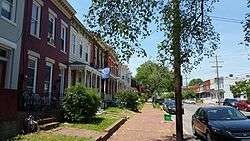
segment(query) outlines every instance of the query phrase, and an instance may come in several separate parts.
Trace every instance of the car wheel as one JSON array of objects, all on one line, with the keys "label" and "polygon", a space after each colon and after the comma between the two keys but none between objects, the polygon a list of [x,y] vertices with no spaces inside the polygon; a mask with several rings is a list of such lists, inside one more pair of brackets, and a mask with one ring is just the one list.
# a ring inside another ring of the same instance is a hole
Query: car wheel
[{"label": "car wheel", "polygon": [[208,132],[207,131],[206,137],[206,141],[214,141],[212,138],[211,134]]}]

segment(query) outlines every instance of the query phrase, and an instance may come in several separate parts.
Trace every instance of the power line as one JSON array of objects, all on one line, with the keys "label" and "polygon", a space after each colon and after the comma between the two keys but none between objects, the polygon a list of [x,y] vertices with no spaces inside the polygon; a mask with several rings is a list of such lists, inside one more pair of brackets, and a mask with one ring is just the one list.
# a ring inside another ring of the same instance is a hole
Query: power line
[{"label": "power line", "polygon": [[225,17],[215,16],[211,16],[210,17],[214,19],[212,20],[215,20],[223,22],[234,23],[238,23],[242,24],[244,22],[242,20],[238,19]]},{"label": "power line", "polygon": [[226,20],[235,21],[241,22],[243,20],[232,18],[223,17],[217,16],[210,16],[210,17],[218,19],[222,19]]}]

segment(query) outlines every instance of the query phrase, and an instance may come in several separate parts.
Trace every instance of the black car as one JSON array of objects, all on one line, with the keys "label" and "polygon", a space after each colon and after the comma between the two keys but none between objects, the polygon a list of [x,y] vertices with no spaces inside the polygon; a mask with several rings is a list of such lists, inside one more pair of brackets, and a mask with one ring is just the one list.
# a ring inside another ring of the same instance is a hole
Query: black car
[{"label": "black car", "polygon": [[232,99],[228,98],[224,100],[223,105],[226,106],[236,107],[236,103],[239,102],[235,99]]},{"label": "black car", "polygon": [[166,101],[164,104],[164,110],[169,113],[171,114],[175,114],[176,112],[176,105],[174,100],[168,100],[170,101]]},{"label": "black car", "polygon": [[[176,114],[176,104],[175,100],[168,100],[164,102],[163,105],[163,110],[167,112],[168,113],[172,114]],[[182,106],[182,111],[184,114],[184,110]]]},{"label": "black car", "polygon": [[201,137],[208,141],[250,141],[250,121],[246,116],[236,109],[232,107],[226,106],[212,106],[210,107],[203,107],[198,109],[192,117],[192,124],[193,134],[199,137]]}]

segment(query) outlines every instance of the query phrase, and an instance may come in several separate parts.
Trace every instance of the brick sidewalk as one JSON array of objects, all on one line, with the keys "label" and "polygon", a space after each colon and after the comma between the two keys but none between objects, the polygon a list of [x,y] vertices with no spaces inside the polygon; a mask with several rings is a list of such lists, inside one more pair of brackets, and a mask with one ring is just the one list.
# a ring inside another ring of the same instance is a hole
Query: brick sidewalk
[{"label": "brick sidewalk", "polygon": [[175,122],[164,122],[163,117],[164,112],[162,110],[158,109],[154,109],[152,105],[150,104],[145,104],[144,109],[143,107],[142,112],[137,114],[130,119],[108,140],[111,141],[173,141],[172,136],[175,132]]}]

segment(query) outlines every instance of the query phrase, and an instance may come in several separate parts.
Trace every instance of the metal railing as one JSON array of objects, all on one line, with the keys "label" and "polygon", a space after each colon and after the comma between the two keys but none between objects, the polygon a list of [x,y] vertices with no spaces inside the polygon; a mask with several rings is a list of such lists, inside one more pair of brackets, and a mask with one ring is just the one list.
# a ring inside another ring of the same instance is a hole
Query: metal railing
[{"label": "metal railing", "polygon": [[51,93],[51,95],[48,93],[29,93],[24,91],[18,95],[18,108],[20,111],[31,112],[51,112],[57,110],[59,110],[60,106],[60,101],[59,94],[53,93]]}]

